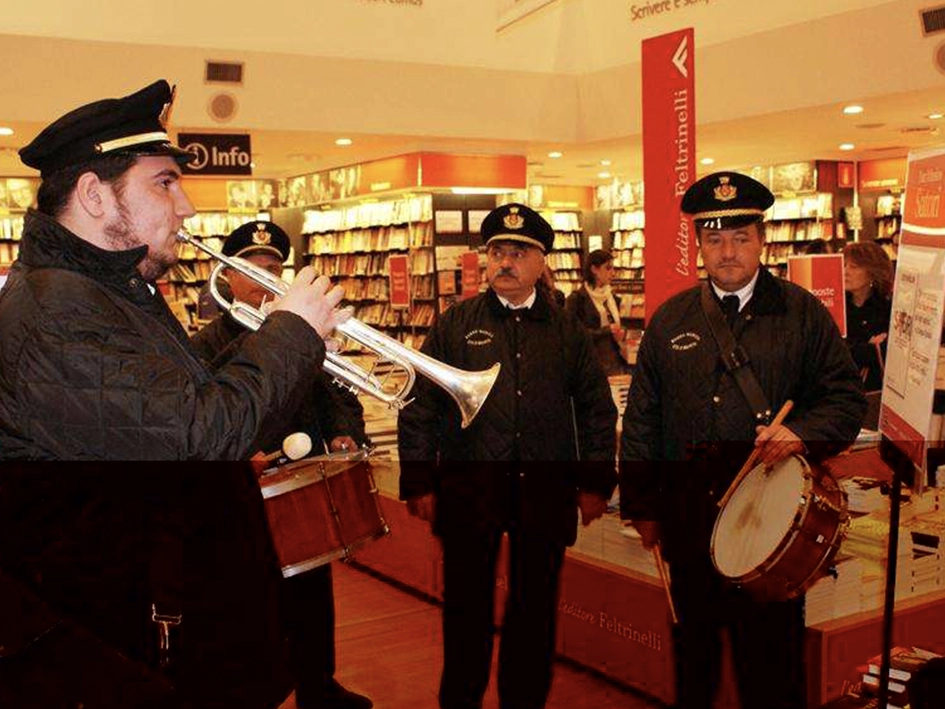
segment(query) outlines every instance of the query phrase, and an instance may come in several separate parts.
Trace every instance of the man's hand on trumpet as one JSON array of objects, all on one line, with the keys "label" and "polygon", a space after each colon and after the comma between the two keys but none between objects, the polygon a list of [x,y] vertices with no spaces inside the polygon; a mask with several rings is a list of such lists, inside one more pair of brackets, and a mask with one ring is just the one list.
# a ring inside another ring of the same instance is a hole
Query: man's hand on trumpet
[{"label": "man's hand on trumpet", "polygon": [[344,295],[344,290],[338,286],[332,287],[329,279],[325,276],[316,277],[313,267],[307,266],[300,271],[284,296],[272,306],[272,310],[284,310],[295,313],[307,321],[322,338],[326,338],[336,326],[350,317],[351,313],[349,309],[338,310],[337,307]]},{"label": "man's hand on trumpet", "polygon": [[755,446],[758,450],[757,462],[770,466],[795,453],[803,453],[805,449],[804,443],[791,429],[782,424],[774,424],[770,426],[760,426],[756,427],[757,436],[755,440]]}]

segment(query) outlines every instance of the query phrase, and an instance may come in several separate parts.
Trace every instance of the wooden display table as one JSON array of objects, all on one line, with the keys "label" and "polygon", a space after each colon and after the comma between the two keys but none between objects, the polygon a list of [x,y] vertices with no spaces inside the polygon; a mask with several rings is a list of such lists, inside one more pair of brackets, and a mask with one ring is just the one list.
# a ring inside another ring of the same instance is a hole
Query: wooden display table
[{"label": "wooden display table", "polygon": [[[579,549],[569,549],[562,571],[557,648],[561,655],[671,705],[674,696],[671,629],[666,598],[658,578],[604,559],[614,550],[601,543],[599,553],[590,553],[579,543]],[[408,515],[405,504],[396,499],[390,480],[396,477],[396,463],[389,464],[387,485],[381,485],[381,507],[393,533],[356,553],[356,561],[381,574],[435,598],[442,599],[442,559],[440,545],[426,524]],[[809,706],[816,707],[841,693],[845,681],[855,681],[858,676],[856,667],[881,651],[882,608],[809,625],[807,636]],[[913,644],[945,655],[945,590],[897,602],[894,629],[894,644]],[[883,478],[888,472],[873,449],[842,457],[832,466],[838,478],[853,474]],[[737,709],[730,659],[725,654],[721,695],[718,707]],[[497,580],[497,615],[501,615],[506,583],[504,559],[500,558]],[[593,525],[609,525],[619,530],[619,522],[610,514]],[[639,545],[639,540],[620,539],[617,543]]]}]

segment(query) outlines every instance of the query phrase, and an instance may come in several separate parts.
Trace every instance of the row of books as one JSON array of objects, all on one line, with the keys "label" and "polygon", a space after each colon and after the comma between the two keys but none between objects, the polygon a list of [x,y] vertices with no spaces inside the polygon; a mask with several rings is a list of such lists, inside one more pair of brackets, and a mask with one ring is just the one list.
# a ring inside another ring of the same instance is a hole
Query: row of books
[{"label": "row of books", "polygon": [[783,222],[770,222],[766,224],[766,242],[807,241],[815,239],[832,239],[832,221],[816,221],[810,222],[800,221],[794,222],[787,221]]},{"label": "row of books", "polygon": [[644,253],[642,247],[635,247],[635,248],[618,251],[614,253],[614,267],[620,269],[639,269],[644,267]]},{"label": "row of books", "polygon": [[541,211],[541,214],[556,232],[565,231],[581,231],[578,212],[563,212]]},{"label": "row of books", "polygon": [[560,282],[576,282],[578,286],[583,282],[583,275],[581,270],[568,268],[555,269],[553,267],[554,277],[556,284]]},{"label": "row of books", "polygon": [[243,224],[256,219],[254,215],[238,214],[232,214],[224,212],[200,212],[184,220],[184,227],[192,234],[198,236],[225,236]]},{"label": "row of books", "polygon": [[205,281],[209,278],[211,272],[216,265],[215,261],[205,260],[207,261],[179,262],[172,267],[167,275],[167,279],[172,282],[176,282],[193,283]]},{"label": "row of books", "polygon": [[551,269],[556,270],[572,269],[577,270],[581,270],[581,254],[573,252],[557,252],[553,251],[546,256],[546,261]]},{"label": "row of books", "polygon": [[435,310],[432,303],[414,303],[411,308],[405,311],[392,308],[388,303],[372,303],[359,306],[355,311],[355,317],[365,323],[373,326],[388,327],[395,327],[403,325],[426,327],[432,325],[435,317]]},{"label": "row of books", "polygon": [[308,235],[308,254],[324,254],[400,250],[433,246],[433,222],[423,222],[415,224],[369,227],[335,232],[315,233]]},{"label": "row of books", "polygon": [[[912,695],[922,694],[917,684],[922,681],[921,675],[932,669],[930,663],[940,663],[941,655],[928,649],[906,646],[897,646],[890,650],[887,709],[908,709],[918,697]],[[838,709],[842,707],[860,707],[867,708],[875,705],[879,690],[882,665],[882,655],[875,655],[857,669],[858,674],[856,680],[847,686],[845,696],[827,704],[825,709]],[[923,706],[931,707],[943,706],[937,700],[945,701],[945,697],[941,696],[936,697],[922,696]]]},{"label": "row of books", "polygon": [[[345,278],[335,281],[335,285],[342,287],[345,293],[344,299],[349,302],[372,300],[389,301],[389,280],[385,277],[375,277],[366,279],[358,278]],[[410,290],[412,298],[419,299],[432,299],[434,295],[434,280],[428,276],[413,276],[410,280]]]},{"label": "row of books", "polygon": [[554,243],[554,250],[565,249],[581,249],[580,238],[580,233],[574,232],[556,232]]},{"label": "row of books", "polygon": [[642,267],[632,269],[628,268],[619,268],[615,270],[614,277],[617,280],[640,280],[644,278],[644,268]]},{"label": "row of books", "polygon": [[23,216],[8,216],[0,218],[0,239],[9,240],[21,240],[24,222]]},{"label": "row of books", "polygon": [[641,230],[645,228],[645,214],[643,210],[636,210],[632,211],[618,211],[613,213],[612,218],[611,231],[626,230]]},{"label": "row of books", "polygon": [[612,242],[612,250],[641,247],[645,246],[645,239],[643,229],[635,229],[633,230],[621,230],[613,233]]},{"label": "row of books", "polygon": [[[212,257],[188,243],[182,243],[179,248],[179,257],[184,260],[208,260]],[[223,238],[219,236],[208,236],[200,240],[210,248],[217,251],[221,251],[223,244]]]},{"label": "row of books", "polygon": [[0,242],[0,265],[8,265],[15,261],[18,256],[19,248],[19,244],[16,242]]},{"label": "row of books", "polygon": [[817,193],[815,194],[792,198],[778,198],[765,215],[767,220],[804,219],[824,219],[832,217],[832,193]]},{"label": "row of books", "polygon": [[433,221],[432,199],[431,195],[419,195],[403,199],[363,203],[343,208],[328,210],[305,210],[304,215],[303,232],[309,233],[339,231],[351,229],[418,222]]},{"label": "row of books", "polygon": [[[791,244],[777,243],[769,243],[765,244],[762,251],[761,262],[766,265],[785,264],[790,256],[800,255]],[[698,259],[698,265],[702,267],[701,254]]]}]

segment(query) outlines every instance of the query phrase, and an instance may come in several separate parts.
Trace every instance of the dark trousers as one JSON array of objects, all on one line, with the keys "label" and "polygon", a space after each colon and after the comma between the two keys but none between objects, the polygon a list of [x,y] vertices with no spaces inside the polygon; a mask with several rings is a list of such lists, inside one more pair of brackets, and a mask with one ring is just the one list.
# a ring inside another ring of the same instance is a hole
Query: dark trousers
[{"label": "dark trousers", "polygon": [[721,663],[721,630],[726,627],[730,637],[737,684],[742,709],[806,709],[806,683],[804,657],[804,598],[778,603],[762,603],[754,600],[744,591],[723,580],[707,559],[670,564],[671,590],[679,621],[674,631],[677,707],[681,709],[710,709],[719,686]]},{"label": "dark trousers", "polygon": [[[451,530],[443,535],[444,567],[444,603],[443,614],[444,664],[439,697],[440,709],[480,709],[489,680],[494,636],[494,597],[496,585],[496,561],[503,531],[497,529],[488,531],[470,530]],[[513,528],[509,533],[510,567],[508,589],[499,653],[498,688],[501,709],[541,709],[545,704],[551,686],[559,579],[564,547],[542,538],[529,537]]]},{"label": "dark trousers", "polygon": [[292,669],[296,682],[296,702],[301,709],[323,705],[325,691],[333,679],[335,671],[335,656],[334,637],[335,617],[331,565],[327,564],[294,577],[285,578],[283,585],[284,622],[289,644]]}]

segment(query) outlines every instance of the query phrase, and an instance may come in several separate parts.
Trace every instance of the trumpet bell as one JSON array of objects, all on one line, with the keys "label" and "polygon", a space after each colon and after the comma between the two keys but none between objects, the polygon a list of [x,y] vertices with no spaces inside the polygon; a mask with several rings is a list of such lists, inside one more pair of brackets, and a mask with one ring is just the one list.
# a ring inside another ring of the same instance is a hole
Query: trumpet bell
[{"label": "trumpet bell", "polygon": [[[413,349],[353,318],[349,318],[337,327],[337,331],[355,341],[404,372],[406,381],[395,391],[385,391],[384,383],[368,371],[353,364],[336,352],[327,352],[323,367],[338,383],[355,391],[362,391],[398,410],[410,403],[407,397],[415,382],[415,373],[419,372],[446,391],[460,409],[463,429],[471,424],[488,396],[498,376],[501,366],[498,362],[487,370],[472,372],[451,366]],[[258,309],[237,300],[229,301],[219,290],[217,283],[224,266],[231,268],[259,284],[278,297],[284,296],[290,286],[269,272],[244,259],[228,256],[208,247],[182,228],[178,233],[178,239],[206,253],[219,262],[210,274],[209,287],[213,299],[238,322],[248,329],[257,330],[265,320],[266,314]]]}]

